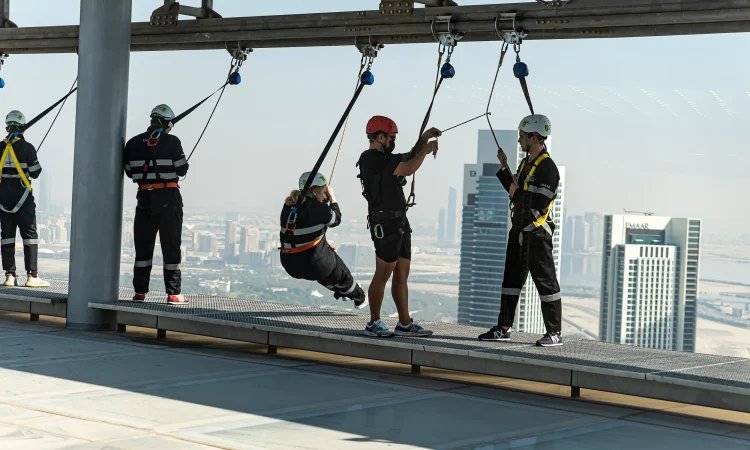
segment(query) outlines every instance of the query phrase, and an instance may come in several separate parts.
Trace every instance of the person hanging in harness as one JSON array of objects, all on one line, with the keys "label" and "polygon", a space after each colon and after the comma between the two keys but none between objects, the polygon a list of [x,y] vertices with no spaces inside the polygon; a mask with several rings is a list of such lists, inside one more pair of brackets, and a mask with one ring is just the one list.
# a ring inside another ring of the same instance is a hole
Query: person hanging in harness
[{"label": "person hanging in harness", "polygon": [[[361,287],[354,279],[348,267],[326,241],[326,232],[329,227],[335,227],[341,224],[341,212],[331,187],[327,184],[326,177],[317,172],[307,193],[305,201],[298,205],[299,198],[311,172],[305,172],[299,179],[299,190],[294,190],[286,200],[281,212],[280,253],[281,264],[289,275],[294,278],[315,281],[333,292],[336,299],[344,298],[353,300],[356,309],[364,309],[368,304],[367,295]],[[296,207],[296,215],[292,209]]]},{"label": "person hanging in harness", "polygon": [[536,344],[543,347],[564,345],[561,334],[562,308],[560,289],[553,257],[553,236],[555,228],[551,215],[560,180],[558,168],[547,151],[545,141],[551,134],[551,122],[545,115],[534,114],[523,119],[519,127],[519,144],[527,155],[520,164],[515,176],[511,173],[507,163],[507,157],[502,149],[498,149],[498,159],[502,167],[496,175],[511,197],[511,227],[508,240],[498,325],[478,337],[482,341],[509,341],[519,298],[529,273],[540,295],[542,315],[547,333]]},{"label": "person hanging in harness", "polygon": [[[438,148],[437,141],[429,141],[441,135],[440,131],[434,128],[426,131],[408,154],[393,154],[398,130],[395,121],[383,116],[373,116],[366,125],[366,132],[371,147],[362,153],[357,164],[364,196],[368,203],[368,226],[374,244],[376,256],[376,268],[368,293],[370,303],[371,319],[365,327],[364,334],[372,337],[411,336],[431,336],[432,332],[415,323],[410,315],[408,305],[408,279],[411,261],[411,228],[406,216],[407,204],[403,189],[406,182],[404,177],[412,175],[420,168],[426,156],[430,154],[436,155]],[[393,274],[392,294],[398,313],[399,320],[393,332],[382,322],[380,315],[386,284]]]},{"label": "person hanging in harness", "polygon": [[168,304],[181,305],[189,303],[181,293],[181,240],[183,217],[183,205],[178,183],[179,177],[186,175],[189,166],[179,139],[170,133],[175,115],[170,107],[162,104],[155,107],[151,113],[151,123],[146,132],[131,138],[127,143],[124,150],[124,173],[138,185],[137,202],[134,224],[134,239],[136,254],[135,258],[133,284],[135,292],[133,302],[143,302],[148,291],[156,236],[159,233],[163,258],[163,271]]},{"label": "person hanging in harness", "polygon": [[16,227],[19,229],[23,243],[25,269],[28,275],[25,287],[48,287],[49,283],[38,276],[38,236],[36,222],[36,208],[30,179],[36,179],[40,176],[42,169],[34,146],[25,140],[23,131],[26,121],[24,114],[14,109],[6,117],[5,122],[8,135],[4,140],[2,156],[2,176],[0,180],[0,225],[2,262],[6,277],[4,286],[18,286],[16,271],[15,250]]}]

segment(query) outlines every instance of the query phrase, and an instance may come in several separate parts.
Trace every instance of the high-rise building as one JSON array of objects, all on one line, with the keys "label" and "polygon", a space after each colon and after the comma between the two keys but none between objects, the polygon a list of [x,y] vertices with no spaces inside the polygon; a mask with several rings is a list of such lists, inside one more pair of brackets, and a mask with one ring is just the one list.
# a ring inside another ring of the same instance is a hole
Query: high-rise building
[{"label": "high-rise building", "polygon": [[438,245],[446,241],[446,211],[443,207],[439,211],[438,223],[437,234],[437,239]]},{"label": "high-rise building", "polygon": [[217,252],[217,239],[215,235],[207,233],[203,233],[199,235],[199,245],[198,249],[200,252],[214,254]]},{"label": "high-rise building", "polygon": [[224,252],[224,259],[228,262],[232,261],[237,253],[237,222],[230,220],[226,221],[224,243],[225,243]]},{"label": "high-rise building", "polygon": [[[40,177],[41,186],[40,187],[39,197],[38,198],[40,211],[47,215],[51,213],[51,200],[52,182],[52,178],[49,171],[43,171]],[[67,232],[66,237],[67,239]]]},{"label": "high-rise building", "polygon": [[228,221],[234,221],[232,222],[240,223],[240,213],[238,212],[226,212],[225,215],[225,220]]},{"label": "high-rise building", "polygon": [[240,231],[239,254],[244,254],[260,250],[259,249],[260,233],[258,229],[246,227],[242,227]]},{"label": "high-rise building", "polygon": [[[458,315],[458,323],[486,327],[496,325],[499,311],[508,235],[511,226],[508,194],[495,176],[500,167],[496,157],[497,147],[490,130],[479,130],[477,164],[465,164],[464,175]],[[520,297],[514,328],[519,331],[537,333],[544,332],[539,295],[529,276]],[[564,168],[558,167],[561,179],[557,198],[552,207],[551,215],[556,227],[553,238],[555,262],[559,278],[561,259],[560,236],[562,227]],[[517,143],[518,135],[516,130],[495,131],[498,140],[508,156],[508,163],[514,170],[525,155]],[[550,140],[547,149],[551,149]]]},{"label": "high-rise building", "polygon": [[585,220],[589,225],[589,245],[588,250],[600,251],[602,248],[602,243],[603,229],[601,219],[601,214],[594,212],[586,212],[584,216]]},{"label": "high-rise building", "polygon": [[445,239],[448,243],[454,244],[456,242],[457,236],[456,228],[457,222],[456,212],[457,192],[455,188],[451,187],[449,188],[448,203],[448,208],[446,216]]},{"label": "high-rise building", "polygon": [[699,279],[701,227],[701,219],[663,217],[644,215],[604,215],[604,245],[602,259],[602,278],[599,337],[602,341],[690,352],[694,352],[696,339],[697,297]]},{"label": "high-rise building", "polygon": [[345,263],[352,273],[366,269],[370,269],[374,267],[375,263],[375,255],[373,247],[370,245],[356,244],[343,244],[337,248],[337,252],[344,263]]},{"label": "high-rise building", "polygon": [[590,234],[590,227],[589,223],[585,220],[583,216],[576,216],[573,217],[575,225],[574,232],[574,241],[573,250],[579,252],[583,252],[588,250],[590,246],[589,242]]}]

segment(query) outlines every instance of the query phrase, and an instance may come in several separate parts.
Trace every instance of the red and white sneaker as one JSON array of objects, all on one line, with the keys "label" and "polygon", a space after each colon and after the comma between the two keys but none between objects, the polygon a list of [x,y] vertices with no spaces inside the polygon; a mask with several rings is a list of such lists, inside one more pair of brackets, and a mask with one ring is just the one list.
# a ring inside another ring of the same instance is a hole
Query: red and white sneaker
[{"label": "red and white sneaker", "polygon": [[146,297],[146,295],[144,294],[140,294],[136,293],[132,299],[132,301],[137,303],[144,302]]},{"label": "red and white sneaker", "polygon": [[189,299],[188,301],[182,294],[177,294],[179,295],[169,295],[167,301],[168,304],[173,305],[184,305],[189,303]]}]

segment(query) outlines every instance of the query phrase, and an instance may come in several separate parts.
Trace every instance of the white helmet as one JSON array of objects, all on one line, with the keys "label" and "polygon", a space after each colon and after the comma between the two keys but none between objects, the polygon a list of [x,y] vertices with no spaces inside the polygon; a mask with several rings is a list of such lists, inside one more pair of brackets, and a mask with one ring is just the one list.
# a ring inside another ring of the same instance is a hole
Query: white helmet
[{"label": "white helmet", "polygon": [[176,117],[173,111],[168,105],[164,104],[160,104],[152,109],[150,117],[154,118],[158,118],[165,119],[169,121],[173,120]]},{"label": "white helmet", "polygon": [[551,122],[546,116],[538,114],[534,114],[526,117],[522,120],[519,126],[519,131],[523,131],[527,133],[536,133],[546,138],[550,136],[552,131]]},{"label": "white helmet", "polygon": [[25,115],[21,112],[17,110],[13,110],[6,115],[5,121],[6,125],[14,124],[23,126],[26,125],[26,119]]},{"label": "white helmet", "polygon": [[[312,187],[321,186],[327,186],[327,180],[325,176],[321,172],[317,172],[312,182]],[[299,179],[299,188],[301,191],[304,187],[311,173],[310,171],[303,173]]]}]

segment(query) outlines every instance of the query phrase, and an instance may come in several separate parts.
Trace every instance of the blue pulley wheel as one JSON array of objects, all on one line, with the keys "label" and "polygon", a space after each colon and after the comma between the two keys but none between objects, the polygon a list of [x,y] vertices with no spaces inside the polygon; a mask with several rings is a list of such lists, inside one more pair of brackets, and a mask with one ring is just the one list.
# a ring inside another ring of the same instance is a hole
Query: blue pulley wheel
[{"label": "blue pulley wheel", "polygon": [[368,70],[363,73],[362,74],[360,80],[361,83],[365,85],[373,85],[375,80],[374,76],[372,72]]},{"label": "blue pulley wheel", "polygon": [[456,72],[455,73],[455,69],[450,63],[446,63],[442,66],[441,71],[441,77],[444,78],[449,79],[454,77]]},{"label": "blue pulley wheel", "polygon": [[0,88],[4,88],[5,86],[5,82],[3,78],[0,78]]},{"label": "blue pulley wheel", "polygon": [[231,85],[237,85],[241,83],[241,77],[240,73],[235,71],[230,75],[228,79],[228,83]]},{"label": "blue pulley wheel", "polygon": [[521,62],[517,62],[514,66],[513,71],[516,78],[520,78],[529,76],[529,72],[528,67],[525,63]]}]

